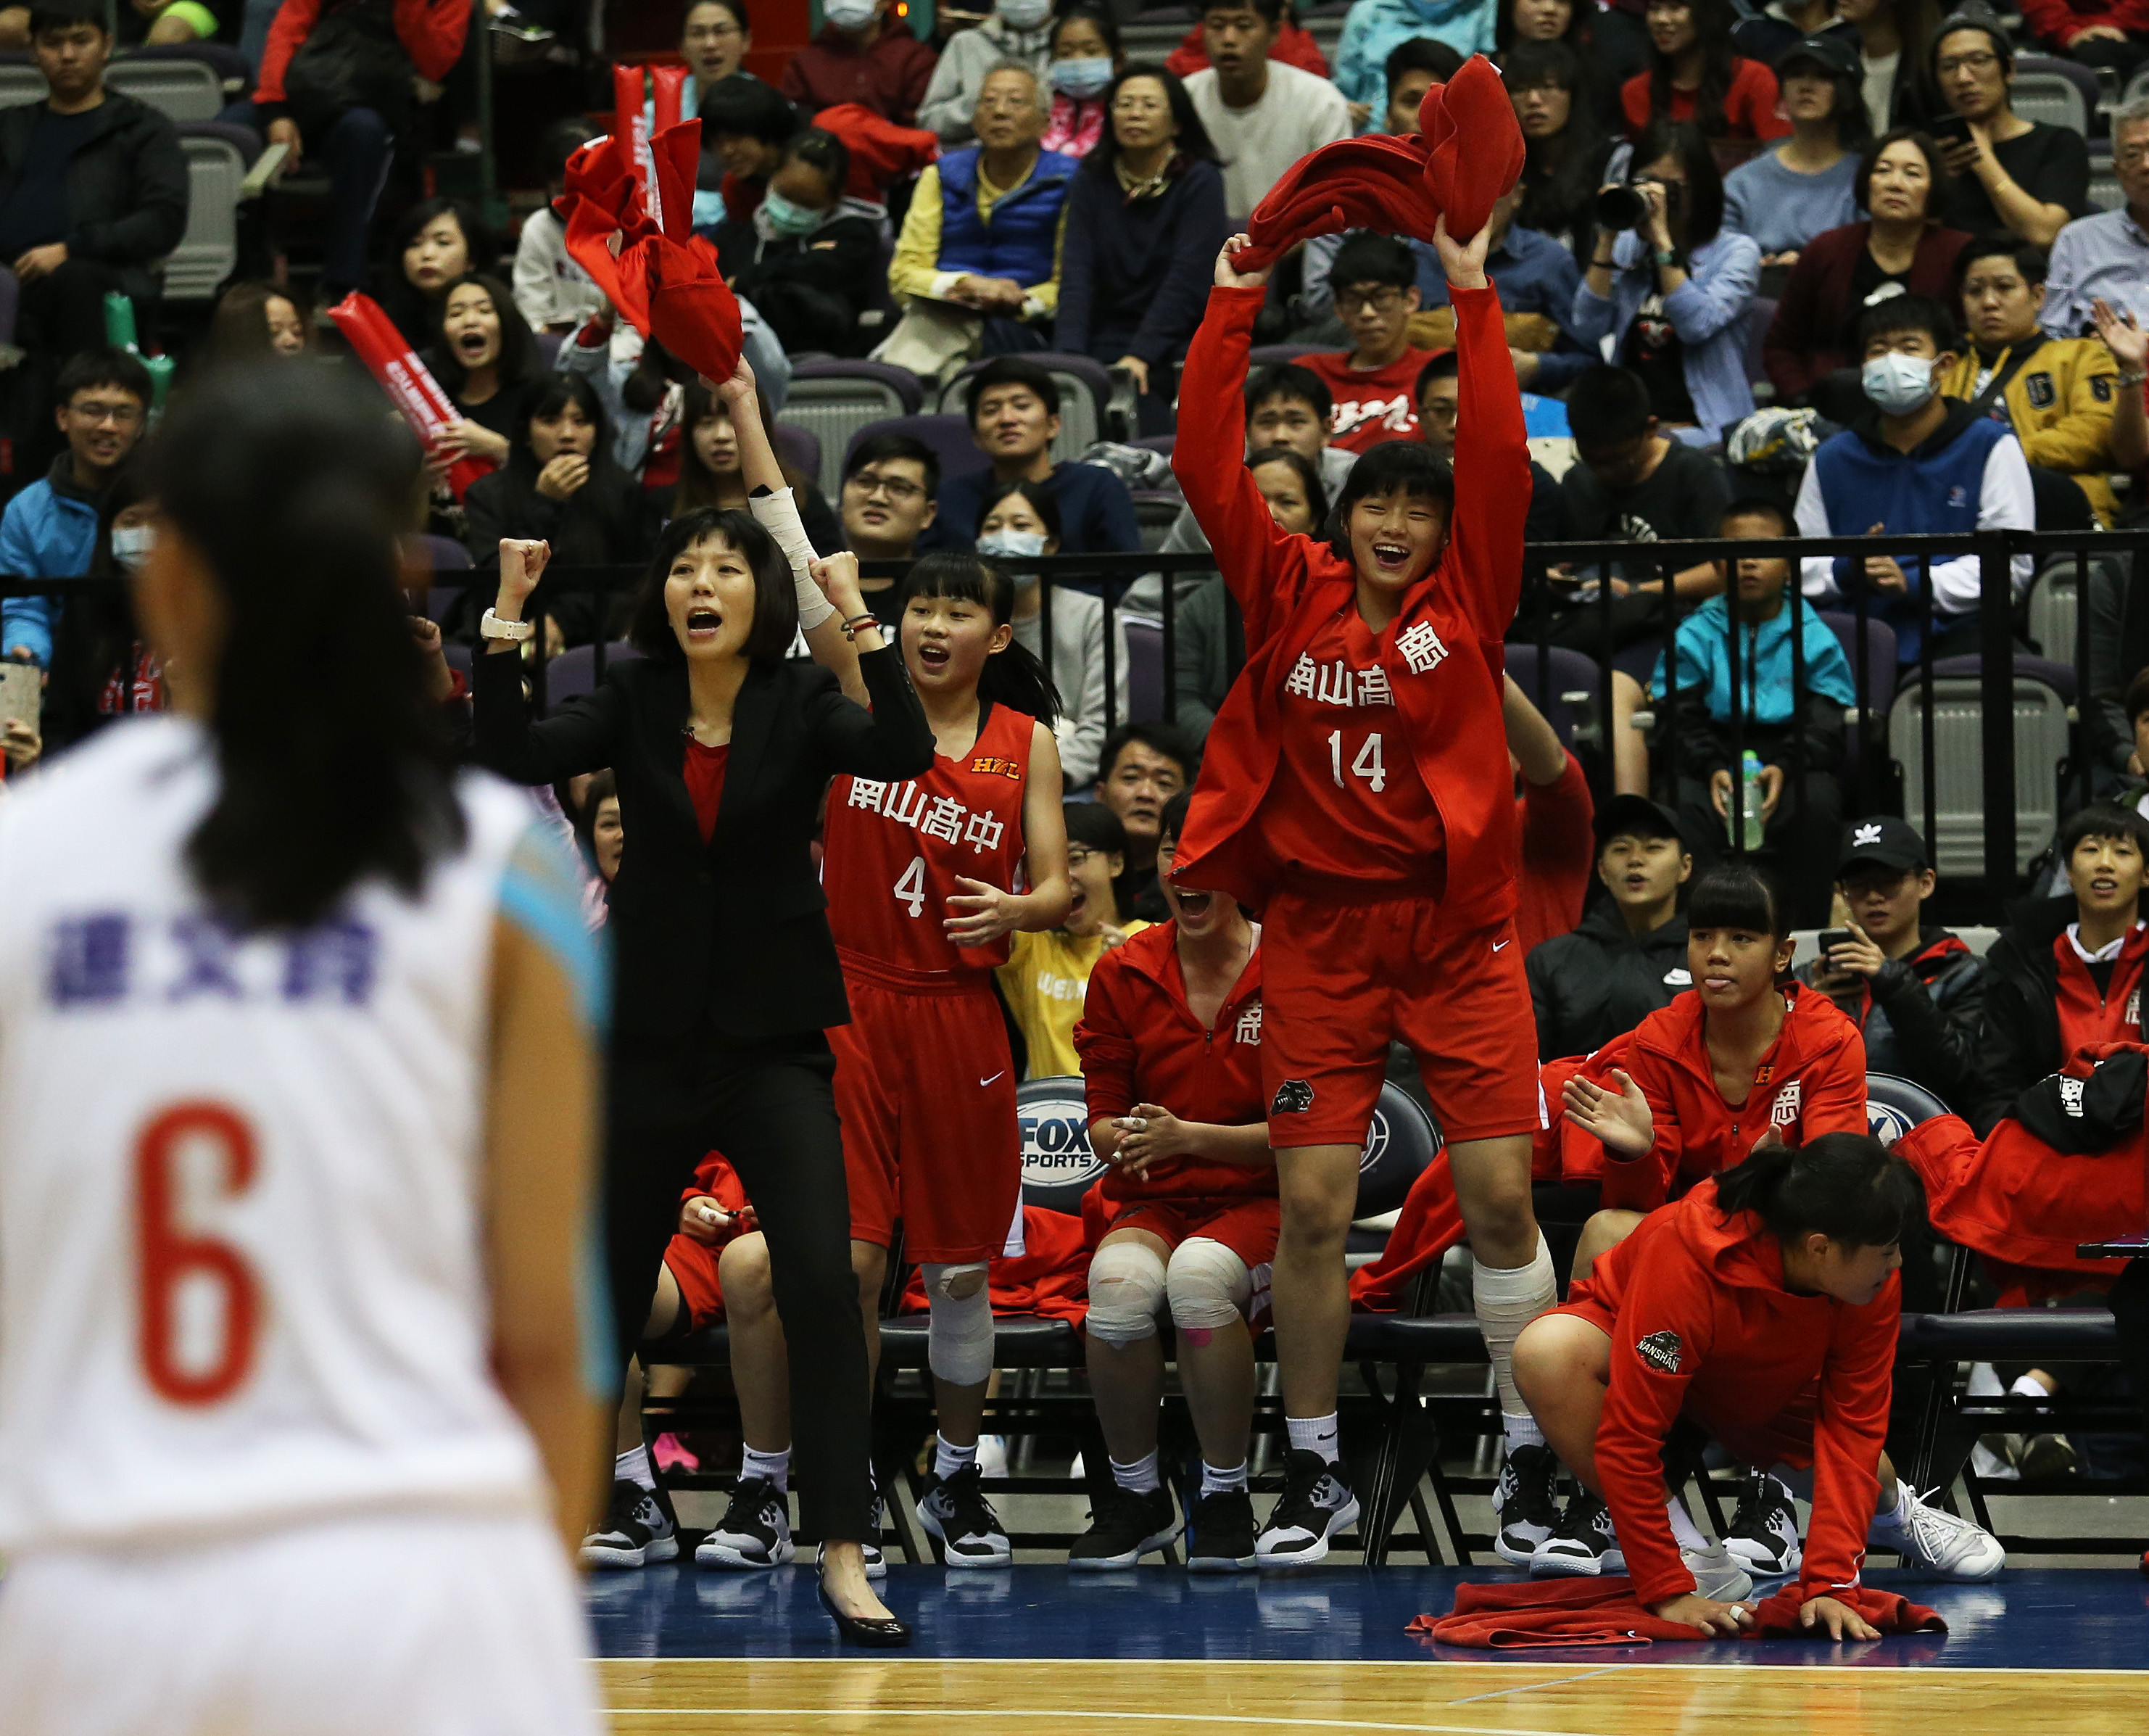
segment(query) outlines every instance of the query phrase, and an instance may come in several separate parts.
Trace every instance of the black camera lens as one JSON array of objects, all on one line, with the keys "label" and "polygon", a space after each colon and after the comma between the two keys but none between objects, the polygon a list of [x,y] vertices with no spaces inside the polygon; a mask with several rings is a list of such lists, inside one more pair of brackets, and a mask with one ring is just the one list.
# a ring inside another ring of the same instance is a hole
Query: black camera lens
[{"label": "black camera lens", "polygon": [[1648,220],[1648,204],[1641,194],[1633,186],[1620,185],[1604,188],[1597,196],[1595,212],[1598,225],[1608,230],[1623,231],[1638,228]]}]

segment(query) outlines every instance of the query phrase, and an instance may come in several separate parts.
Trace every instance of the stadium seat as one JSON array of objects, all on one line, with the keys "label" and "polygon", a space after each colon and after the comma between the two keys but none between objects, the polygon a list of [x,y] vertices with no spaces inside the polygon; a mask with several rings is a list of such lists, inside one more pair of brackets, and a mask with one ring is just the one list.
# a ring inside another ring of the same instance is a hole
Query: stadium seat
[{"label": "stadium seat", "polygon": [[1249,353],[1250,365],[1255,368],[1295,362],[1306,355],[1321,353],[1325,346],[1315,344],[1288,342],[1254,347]]},{"label": "stadium seat", "polygon": [[2016,60],[2009,99],[2014,113],[2025,120],[2069,128],[2086,138],[2100,98],[2096,78],[2091,68],[2075,61],[2039,55],[2020,55]]},{"label": "stadium seat", "polygon": [[259,138],[249,128],[204,121],[179,123],[178,130],[189,176],[188,221],[182,239],[163,265],[163,294],[170,302],[211,302],[237,266],[239,255],[238,211],[242,184],[261,149]]},{"label": "stadium seat", "polygon": [[[1985,872],[1981,679],[1978,658],[1964,657],[1935,662],[1933,689],[1935,808],[1935,869],[1945,878],[1976,878]],[[2017,870],[2021,870],[2051,843],[2058,824],[2058,765],[2070,750],[2069,707],[2075,687],[2072,667],[2039,658],[2018,656],[2014,663],[2013,709]],[[1920,745],[1925,693],[1915,667],[1890,711],[1888,750],[1902,771],[1904,812],[1922,817],[1925,784]]]},{"label": "stadium seat", "polygon": [[[571,699],[591,693],[597,684],[596,661],[596,647],[586,644],[570,647],[549,662],[545,669],[545,707],[548,716]],[[644,654],[627,641],[613,641],[605,647],[607,662],[639,658]]]},{"label": "stadium seat", "polygon": [[793,426],[810,431],[818,439],[823,464],[818,477],[822,491],[833,501],[841,486],[841,463],[858,432],[870,425],[916,414],[923,405],[924,390],[918,380],[905,370],[869,360],[802,361],[794,367],[778,426]]},{"label": "stadium seat", "polygon": [[1867,1076],[1867,1116],[1870,1133],[1885,1145],[1892,1145],[1896,1139],[1925,1121],[1951,1112],[1937,1095],[1914,1081],[1893,1074],[1870,1071]]},{"label": "stadium seat", "polygon": [[2095,169],[2090,179],[2087,192],[2088,202],[2096,211],[2102,212],[2120,209],[2126,203],[2125,194],[2116,174],[2107,169]]},{"label": "stadium seat", "polygon": [[43,101],[48,93],[48,85],[42,73],[33,63],[8,62],[0,63],[0,107],[13,107]]},{"label": "stadium seat", "polygon": [[1603,716],[1600,669],[1594,661],[1578,652],[1558,647],[1539,648],[1531,644],[1509,644],[1504,647],[1504,668],[1557,731],[1563,745],[1572,749],[1578,740],[1601,740]]},{"label": "stadium seat", "polygon": [[1764,341],[1777,311],[1778,301],[1771,297],[1757,295],[1751,304],[1745,335],[1745,363],[1748,381],[1755,390],[1756,401],[1763,400],[1762,388],[1766,388],[1766,400],[1774,401],[1774,386],[1766,370],[1764,358]]},{"label": "stadium seat", "polygon": [[1123,613],[1120,617],[1129,657],[1127,717],[1130,721],[1154,721],[1165,719],[1165,668],[1162,625],[1142,616]]},{"label": "stadium seat", "polygon": [[234,98],[227,98],[219,70],[189,47],[179,52],[117,55],[106,67],[104,83],[108,90],[127,94],[160,110],[179,123],[213,122]]},{"label": "stadium seat", "polygon": [[[775,425],[773,444],[779,463],[818,481],[823,473],[822,441],[812,429],[795,424],[787,424],[779,420]],[[829,496],[830,490],[823,486],[823,493]]]},{"label": "stadium seat", "polygon": [[[944,479],[984,469],[989,461],[974,445],[968,422],[958,415],[906,415],[863,425],[848,435],[844,449],[846,457],[868,435],[892,433],[910,435],[933,448],[939,458]],[[833,502],[840,488],[841,468],[836,469],[834,482],[824,482],[823,491]]]}]

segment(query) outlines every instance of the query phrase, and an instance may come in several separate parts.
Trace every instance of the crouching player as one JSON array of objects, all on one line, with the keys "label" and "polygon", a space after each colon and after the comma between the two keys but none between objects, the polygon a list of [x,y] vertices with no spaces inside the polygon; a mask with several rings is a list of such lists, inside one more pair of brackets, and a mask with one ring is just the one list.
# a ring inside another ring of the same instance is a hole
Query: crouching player
[{"label": "crouching player", "polygon": [[1515,1350],[1516,1378],[1553,1447],[1593,1497],[1605,1542],[1594,1571],[1632,1573],[1637,1598],[1663,1619],[1690,1623],[1704,1634],[1737,1635],[1750,1618],[1750,1580],[1721,1546],[1709,1546],[1665,1485],[1663,1452],[1673,1424],[1684,1413],[1747,1463],[1810,1469],[1813,1509],[1800,1577],[1804,1623],[1840,1639],[1878,1637],[1855,1606],[1860,1566],[1868,1543],[1954,1579],[1989,1579],[2005,1562],[1997,1541],[1970,1522],[1927,1505],[1895,1476],[1883,1451],[1900,1307],[1900,1235],[1920,1208],[1918,1184],[1909,1167],[1866,1134],[1828,1133],[1793,1150],[1773,1140],[1648,1218],[1573,1286],[1568,1303],[1526,1328]]}]

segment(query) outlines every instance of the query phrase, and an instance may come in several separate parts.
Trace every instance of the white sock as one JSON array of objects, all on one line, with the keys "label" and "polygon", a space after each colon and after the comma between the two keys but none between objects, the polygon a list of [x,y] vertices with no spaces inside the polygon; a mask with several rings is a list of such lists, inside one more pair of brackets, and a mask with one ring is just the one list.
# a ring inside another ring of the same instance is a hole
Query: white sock
[{"label": "white sock", "polygon": [[1332,1412],[1318,1418],[1286,1417],[1291,1449],[1316,1452],[1327,1463],[1337,1463],[1339,1457],[1337,1413]]},{"label": "white sock", "polygon": [[1502,1432],[1506,1450],[1510,1456],[1520,1447],[1543,1447],[1546,1444],[1543,1434],[1533,1416],[1526,1412],[1517,1415],[1503,1411],[1502,1418]]},{"label": "white sock", "polygon": [[1511,1269],[1492,1268],[1472,1259],[1473,1309],[1491,1360],[1503,1416],[1521,1416],[1528,1410],[1515,1384],[1512,1370],[1512,1350],[1524,1326],[1558,1304],[1556,1275],[1547,1244],[1540,1232],[1533,1257],[1527,1265]]},{"label": "white sock", "polygon": [[788,1473],[792,1449],[787,1448],[777,1452],[762,1452],[745,1445],[742,1448],[741,1479],[760,1478],[769,1482],[778,1492],[788,1492]]},{"label": "white sock", "polygon": [[2053,1396],[2051,1391],[2032,1375],[2026,1373],[2016,1379],[2008,1389],[2010,1396],[2021,1396],[2048,1401]]},{"label": "white sock", "polygon": [[646,1489],[653,1490],[657,1486],[647,1447],[637,1447],[631,1451],[617,1456],[615,1465],[615,1481],[630,1481]]},{"label": "white sock", "polygon": [[1711,1546],[1696,1526],[1681,1499],[1674,1496],[1668,1500],[1667,1511],[1676,1543],[1683,1550],[1707,1551]]},{"label": "white sock", "polygon": [[1115,1482],[1120,1487],[1138,1493],[1154,1492],[1160,1487],[1158,1451],[1153,1448],[1145,1457],[1131,1463],[1123,1463],[1115,1458],[1108,1460]]},{"label": "white sock", "polygon": [[1201,1465],[1200,1497],[1205,1498],[1218,1492],[1244,1492],[1248,1488],[1248,1463],[1243,1459],[1236,1467],[1220,1469],[1208,1463],[1205,1459]]},{"label": "white sock", "polygon": [[954,1446],[943,1438],[937,1441],[934,1467],[936,1475],[944,1481],[971,1467],[976,1462],[977,1450],[975,1443],[966,1446]]}]

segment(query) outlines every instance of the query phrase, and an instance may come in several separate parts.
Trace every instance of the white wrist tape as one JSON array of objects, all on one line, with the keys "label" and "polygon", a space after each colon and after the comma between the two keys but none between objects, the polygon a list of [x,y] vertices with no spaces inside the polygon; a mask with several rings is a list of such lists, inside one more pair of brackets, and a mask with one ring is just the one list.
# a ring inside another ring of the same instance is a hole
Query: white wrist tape
[{"label": "white wrist tape", "polygon": [[833,616],[837,611],[810,576],[810,564],[818,558],[797,509],[793,490],[788,487],[762,496],[749,496],[749,508],[757,522],[768,531],[785,556],[793,574],[801,631],[810,631]]}]

